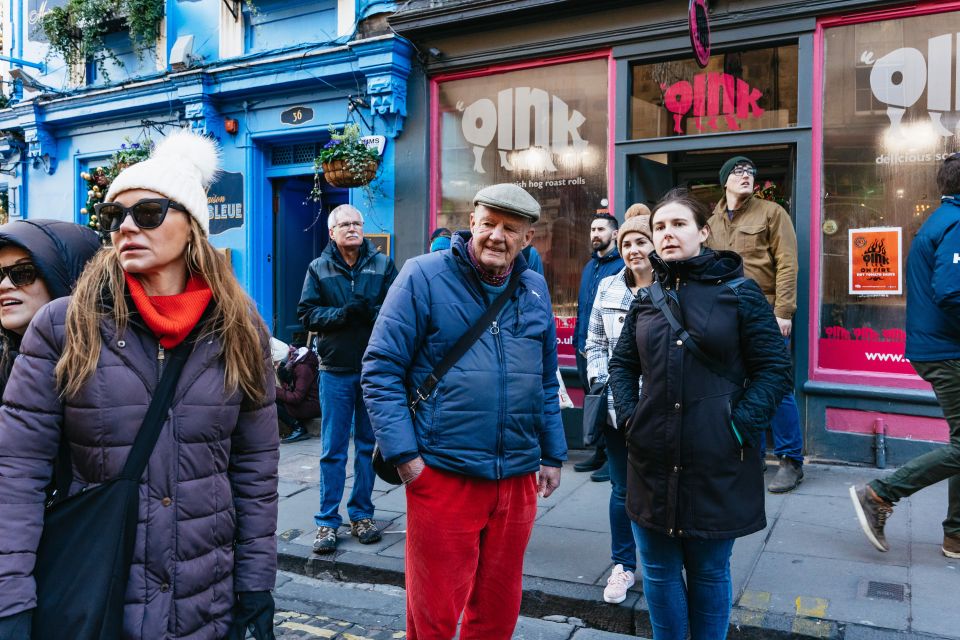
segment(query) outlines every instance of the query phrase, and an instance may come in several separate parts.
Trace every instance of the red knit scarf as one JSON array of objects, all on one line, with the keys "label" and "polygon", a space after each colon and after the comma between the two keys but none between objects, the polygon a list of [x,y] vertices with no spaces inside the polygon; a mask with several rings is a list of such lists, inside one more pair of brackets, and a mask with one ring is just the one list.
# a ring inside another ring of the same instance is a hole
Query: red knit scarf
[{"label": "red knit scarf", "polygon": [[126,273],[125,278],[132,299],[144,321],[158,339],[161,345],[166,349],[174,348],[186,338],[200,319],[212,297],[212,293],[206,281],[198,275],[191,276],[183,293],[169,296],[148,296],[138,278]]}]

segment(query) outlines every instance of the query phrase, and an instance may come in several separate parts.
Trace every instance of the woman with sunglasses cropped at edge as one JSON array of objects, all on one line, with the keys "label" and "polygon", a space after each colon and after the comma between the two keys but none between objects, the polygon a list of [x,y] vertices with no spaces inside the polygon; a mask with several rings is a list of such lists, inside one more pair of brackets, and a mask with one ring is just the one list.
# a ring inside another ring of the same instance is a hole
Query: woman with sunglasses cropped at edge
[{"label": "woman with sunglasses cropped at edge", "polygon": [[4,626],[28,625],[37,598],[32,572],[44,517],[44,488],[49,482],[62,431],[71,451],[73,471],[71,493],[118,477],[158,384],[167,352],[188,354],[167,416],[142,478],[135,548],[126,588],[122,638],[129,640],[245,638],[248,627],[258,640],[272,639],[273,589],[277,569],[276,549],[278,437],[273,375],[267,330],[227,263],[208,241],[207,188],[219,169],[219,150],[211,139],[180,130],[159,143],[150,158],[119,173],[98,210],[100,226],[110,241],[88,264],[71,298],[54,301],[39,312],[26,334],[7,388],[8,403],[0,409],[0,638],[29,636],[4,636]]},{"label": "woman with sunglasses cropped at edge", "polygon": [[99,237],[91,228],[68,222],[55,220],[34,219],[16,221],[0,226],[0,342],[0,396],[2,396],[19,350],[22,338],[30,322],[43,305],[53,300],[69,295],[87,262],[100,247]]},{"label": "woman with sunglasses cropped at edge", "polygon": [[[655,252],[649,255],[655,279],[632,303],[608,368],[618,425],[626,431],[628,458],[626,506],[640,555],[644,596],[648,604],[654,640],[722,640],[727,634],[732,601],[730,558],[735,539],[766,527],[762,463],[756,443],[791,384],[791,363],[772,310],[755,282],[744,278],[740,255],[703,247],[709,233],[707,207],[684,190],[668,192],[649,217]],[[677,331],[667,316],[655,303],[661,293],[667,309],[690,336]],[[638,380],[642,374],[643,388],[638,392]]]}]

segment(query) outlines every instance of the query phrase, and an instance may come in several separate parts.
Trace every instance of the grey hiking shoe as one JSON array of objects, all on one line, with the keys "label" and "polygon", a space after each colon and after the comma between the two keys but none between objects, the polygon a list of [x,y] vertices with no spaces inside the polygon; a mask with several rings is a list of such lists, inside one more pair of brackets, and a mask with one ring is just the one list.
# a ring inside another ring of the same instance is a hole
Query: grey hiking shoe
[{"label": "grey hiking shoe", "polygon": [[867,484],[850,486],[849,491],[859,523],[868,540],[880,551],[885,552],[890,549],[885,539],[884,530],[885,522],[893,512],[893,505],[880,498]]},{"label": "grey hiking shoe", "polygon": [[793,490],[803,481],[803,473],[802,464],[785,456],[780,459],[778,471],[768,486],[768,490],[772,493],[785,493]]},{"label": "grey hiking shoe", "polygon": [[319,554],[325,554],[335,552],[337,547],[337,534],[335,528],[327,526],[319,526],[313,546],[313,552]]},{"label": "grey hiking shoe", "polygon": [[372,544],[380,541],[382,537],[381,532],[372,519],[366,518],[351,523],[351,535],[358,538],[360,544]]},{"label": "grey hiking shoe", "polygon": [[946,557],[960,559],[960,536],[945,534],[943,539],[942,552]]}]

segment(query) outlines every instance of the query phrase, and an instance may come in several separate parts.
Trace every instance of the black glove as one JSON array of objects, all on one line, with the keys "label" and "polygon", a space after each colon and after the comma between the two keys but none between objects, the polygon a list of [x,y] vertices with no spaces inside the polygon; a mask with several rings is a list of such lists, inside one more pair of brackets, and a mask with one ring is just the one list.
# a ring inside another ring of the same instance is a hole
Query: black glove
[{"label": "black glove", "polygon": [[28,610],[13,615],[0,618],[0,640],[30,640],[32,632],[32,616],[33,610]]},{"label": "black glove", "polygon": [[366,303],[364,298],[356,296],[344,305],[343,309],[346,319],[355,321],[363,318],[365,314],[364,310]]},{"label": "black glove", "polygon": [[260,591],[256,592],[240,592],[236,594],[236,602],[233,609],[233,621],[227,635],[227,640],[244,640],[248,629],[256,640],[275,640],[273,620],[275,607],[273,596],[270,591]]}]

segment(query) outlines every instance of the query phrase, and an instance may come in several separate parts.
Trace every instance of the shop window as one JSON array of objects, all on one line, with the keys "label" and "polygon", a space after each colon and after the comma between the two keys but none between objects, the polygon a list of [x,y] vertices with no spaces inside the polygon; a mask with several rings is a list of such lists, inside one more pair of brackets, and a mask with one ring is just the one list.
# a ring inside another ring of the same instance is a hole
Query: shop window
[{"label": "shop window", "polygon": [[822,142],[822,202],[819,233],[820,285],[817,367],[821,371],[913,376],[913,369],[904,357],[906,285],[904,271],[913,236],[939,202],[935,176],[944,156],[958,149],[955,133],[960,122],[953,63],[957,50],[956,34],[960,29],[960,13],[948,13],[828,28],[824,30],[823,137]]},{"label": "shop window", "polygon": [[560,354],[573,356],[573,349],[568,343],[577,309],[580,274],[590,255],[589,230],[591,216],[608,205],[608,56],[604,56],[470,77],[437,78],[435,112],[438,116],[437,156],[434,160],[436,226],[457,230],[468,228],[474,193],[486,185],[511,181],[525,188],[541,203],[542,215],[535,227],[534,247],[541,254],[560,333]]},{"label": "shop window", "polygon": [[797,84],[798,52],[797,44],[777,47],[712,55],[706,67],[702,68],[692,59],[676,60],[632,65],[631,71],[630,138],[637,139],[691,135],[704,133],[781,128],[796,125],[798,96]]}]

